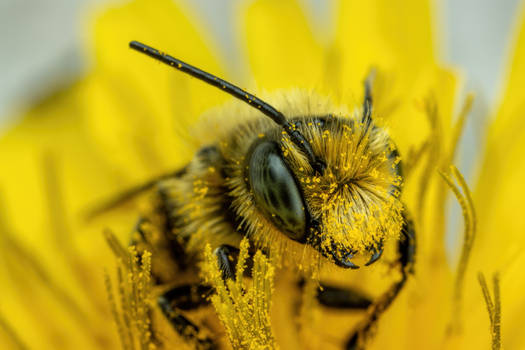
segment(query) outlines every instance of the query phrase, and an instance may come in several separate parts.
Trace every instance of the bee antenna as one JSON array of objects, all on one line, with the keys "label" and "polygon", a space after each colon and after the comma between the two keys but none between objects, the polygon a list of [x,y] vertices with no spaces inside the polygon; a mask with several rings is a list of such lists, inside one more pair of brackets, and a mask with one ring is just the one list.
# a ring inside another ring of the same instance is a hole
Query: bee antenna
[{"label": "bee antenna", "polygon": [[193,66],[149,46],[136,41],[131,41],[129,44],[130,48],[147,55],[176,69],[183,72],[220,89],[240,100],[259,110],[283,128],[297,146],[305,152],[315,170],[322,173],[325,166],[323,162],[317,159],[310,145],[304,137],[296,128],[294,123],[288,122],[283,114],[267,103],[237,86],[226,81],[218,77]]}]

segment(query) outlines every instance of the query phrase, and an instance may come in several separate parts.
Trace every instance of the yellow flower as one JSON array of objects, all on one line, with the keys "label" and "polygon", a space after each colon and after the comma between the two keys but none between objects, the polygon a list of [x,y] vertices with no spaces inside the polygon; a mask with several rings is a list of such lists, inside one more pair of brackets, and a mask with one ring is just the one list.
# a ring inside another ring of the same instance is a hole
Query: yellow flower
[{"label": "yellow flower", "polygon": [[[141,348],[193,346],[177,335],[157,309],[149,283],[151,268],[158,256],[122,248],[140,214],[148,211],[151,203],[143,199],[140,209],[127,205],[91,223],[85,221],[86,211],[109,196],[188,164],[196,150],[214,136],[216,124],[197,124],[198,116],[228,100],[227,95],[127,49],[129,40],[143,41],[221,77],[228,76],[196,18],[186,6],[167,0],[137,0],[95,13],[87,29],[93,67],[83,79],[32,108],[0,141],[0,158],[4,166],[0,178],[0,235],[1,263],[0,344],[5,348]],[[519,270],[525,263],[522,252],[524,221],[520,212],[525,200],[523,149],[525,138],[520,91],[525,79],[525,20],[522,25],[509,71],[506,92],[488,130],[483,159],[472,197],[460,173],[452,165],[462,126],[472,100],[456,101],[459,80],[454,72],[439,64],[436,55],[430,1],[338,1],[334,15],[336,37],[323,43],[314,35],[299,4],[292,0],[259,0],[238,8],[238,32],[243,41],[250,74],[239,84],[270,96],[278,89],[285,96],[293,96],[292,88],[310,89],[343,110],[360,109],[364,91],[363,82],[371,68],[375,68],[373,118],[388,131],[398,148],[405,167],[403,200],[414,221],[417,238],[416,272],[364,340],[369,348],[405,349],[482,348],[503,346],[510,349],[524,347],[521,291],[525,280]],[[217,313],[210,309],[194,317],[207,321],[213,337],[222,346],[244,347],[317,348],[340,348],[374,311],[343,311],[322,307],[316,299],[317,280],[306,279],[301,293],[297,287],[297,274],[257,253],[251,283],[242,280],[242,268],[236,281],[224,282],[206,249],[203,274],[218,292],[210,297]],[[319,269],[319,280],[334,285],[357,288],[377,301],[404,273],[393,268],[395,255],[392,243],[378,263],[354,272],[327,266]],[[453,192],[463,208],[465,227],[461,258],[452,267],[445,258],[446,199]],[[207,188],[194,182],[195,192],[205,197]],[[196,124],[200,137],[187,136]],[[242,122],[242,114],[226,120]],[[462,113],[453,114],[464,103]],[[244,242],[241,258],[248,250]]]}]

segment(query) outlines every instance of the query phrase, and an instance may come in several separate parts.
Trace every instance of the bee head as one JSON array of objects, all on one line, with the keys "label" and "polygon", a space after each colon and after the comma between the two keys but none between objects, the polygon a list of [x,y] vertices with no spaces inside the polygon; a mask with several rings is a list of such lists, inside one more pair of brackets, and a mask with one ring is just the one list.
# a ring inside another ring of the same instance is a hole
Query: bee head
[{"label": "bee head", "polygon": [[398,155],[386,132],[372,124],[359,122],[356,118],[325,116],[299,117],[291,120],[290,124],[305,137],[315,155],[323,164],[323,173],[318,172],[308,156],[292,141],[289,134],[273,130],[252,144],[246,159],[246,179],[249,184],[257,210],[281,232],[289,238],[299,243],[310,246],[339,266],[347,268],[357,268],[352,259],[355,255],[370,254],[367,265],[380,257],[384,240],[399,235],[402,224],[402,205],[399,199],[401,179]]}]

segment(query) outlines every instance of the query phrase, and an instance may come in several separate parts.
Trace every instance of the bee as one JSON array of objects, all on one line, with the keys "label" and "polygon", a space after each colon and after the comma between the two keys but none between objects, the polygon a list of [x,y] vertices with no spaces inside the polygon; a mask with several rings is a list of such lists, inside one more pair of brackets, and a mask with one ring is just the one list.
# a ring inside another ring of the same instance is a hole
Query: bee
[{"label": "bee", "polygon": [[[219,347],[213,336],[203,336],[198,325],[184,313],[206,304],[212,288],[195,279],[205,243],[212,246],[224,279],[235,279],[235,261],[240,240],[247,236],[253,249],[258,249],[269,255],[274,254],[294,268],[309,261],[323,262],[347,269],[358,269],[355,258],[365,256],[365,267],[380,259],[386,242],[393,239],[397,252],[396,267],[400,270],[402,278],[396,282],[377,300],[369,300],[357,291],[321,284],[316,295],[322,305],[347,309],[367,309],[367,317],[349,337],[345,347],[349,349],[360,348],[379,317],[395,299],[413,270],[415,255],[415,231],[401,200],[402,168],[398,151],[385,129],[376,125],[373,119],[372,74],[366,79],[363,106],[352,113],[312,93],[293,91],[273,98],[278,109],[252,94],[224,80],[144,44],[132,40],[131,48],[226,92],[242,102],[224,111],[208,145],[201,148],[186,166],[125,193],[98,211],[103,211],[146,190],[156,188],[153,202],[154,216],[140,218],[132,243],[139,250],[153,251],[152,274],[156,285],[171,285],[158,299],[158,305],[175,330],[198,349],[211,349]],[[184,276],[194,276],[187,283]],[[147,229],[153,225],[157,230]]]}]

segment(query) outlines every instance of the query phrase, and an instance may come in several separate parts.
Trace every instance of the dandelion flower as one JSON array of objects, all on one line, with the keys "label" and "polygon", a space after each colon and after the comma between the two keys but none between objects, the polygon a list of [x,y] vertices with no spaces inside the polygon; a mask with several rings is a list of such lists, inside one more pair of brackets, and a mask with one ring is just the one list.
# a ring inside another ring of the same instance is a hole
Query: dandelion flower
[{"label": "dandelion flower", "polygon": [[[90,39],[86,46],[94,67],[73,85],[36,104],[0,140],[0,158],[5,169],[0,175],[0,237],[1,263],[0,342],[4,348],[108,348],[140,349],[204,347],[211,338],[222,348],[340,349],[356,330],[367,334],[355,345],[372,349],[524,348],[525,340],[521,333],[523,276],[522,234],[525,224],[518,212],[524,203],[522,151],[525,138],[520,91],[525,79],[525,20],[521,26],[507,77],[507,85],[488,130],[477,182],[469,186],[454,164],[459,139],[473,99],[456,100],[460,89],[457,73],[437,61],[430,1],[413,0],[401,3],[389,1],[338,1],[333,16],[336,26],[335,37],[322,43],[315,34],[297,1],[260,0],[239,6],[236,18],[250,74],[239,82],[286,108],[287,96],[307,96],[302,108],[323,109],[322,100],[351,115],[358,112],[363,98],[363,82],[371,68],[375,69],[373,118],[397,145],[404,167],[402,196],[393,206],[380,208],[375,227],[389,227],[378,231],[386,241],[385,255],[375,265],[357,270],[344,270],[316,261],[317,269],[294,271],[289,264],[257,251],[252,267],[247,262],[251,242],[242,240],[235,280],[223,281],[204,230],[195,233],[205,247],[198,268],[210,287],[207,295],[212,305],[186,316],[204,325],[199,330],[191,327],[179,335],[160,311],[156,299],[163,287],[152,282],[157,273],[178,280],[159,252],[126,247],[139,214],[150,213],[154,204],[147,194],[88,223],[85,219],[86,210],[103,199],[184,166],[207,140],[213,139],[224,121],[241,123],[244,113],[213,121],[225,102],[233,104],[224,93],[128,50],[130,40],[142,41],[224,78],[229,75],[196,16],[185,5],[166,0],[136,0],[117,6],[94,11],[86,29]],[[413,271],[395,269],[395,244],[401,221],[395,219],[405,205],[417,231],[417,255]],[[464,218],[458,261],[451,265],[445,256],[446,203],[451,194],[460,205]],[[319,281],[328,286],[351,287],[360,291],[354,311],[323,306]],[[330,180],[304,177],[313,192],[330,193]],[[408,282],[392,303],[373,304],[396,290],[388,289],[404,278]],[[370,228],[357,223],[358,211],[353,220],[333,223],[332,228],[356,227],[357,234]],[[208,188],[196,180],[191,190],[191,198],[206,198]],[[137,228],[158,238],[158,226],[141,222]],[[370,175],[380,188],[384,169],[379,165]],[[350,167],[339,148],[333,161],[342,167]],[[197,202],[188,202],[182,210],[195,213]],[[319,201],[320,213],[336,202]],[[367,320],[377,318],[372,327],[363,332]],[[366,245],[352,246],[357,252]]]}]

